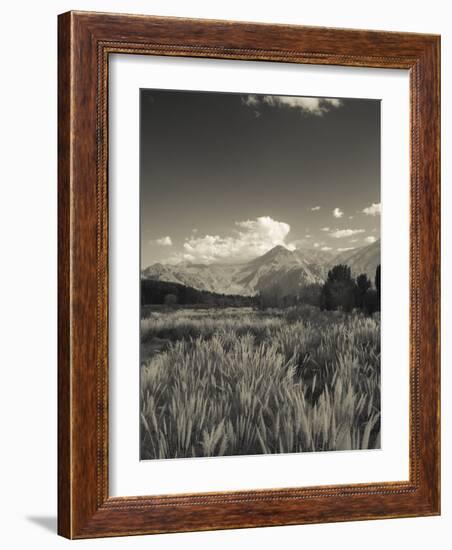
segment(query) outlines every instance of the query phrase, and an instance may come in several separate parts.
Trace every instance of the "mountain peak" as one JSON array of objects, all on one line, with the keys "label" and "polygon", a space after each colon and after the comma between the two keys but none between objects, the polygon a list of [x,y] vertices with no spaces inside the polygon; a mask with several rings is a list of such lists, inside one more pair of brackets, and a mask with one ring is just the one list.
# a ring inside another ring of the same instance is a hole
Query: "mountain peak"
[{"label": "mountain peak", "polygon": [[249,262],[250,265],[254,265],[279,260],[283,261],[284,260],[294,259],[293,252],[288,249],[282,245],[277,245],[262,255],[255,258]]},{"label": "mountain peak", "polygon": [[331,252],[318,249],[297,249],[292,251],[280,244],[275,246],[262,255],[248,262],[237,264],[212,263],[208,265],[192,263],[176,265],[157,263],[142,270],[142,278],[177,283],[200,290],[206,290],[217,293],[251,295],[263,289],[278,286],[285,294],[297,293],[302,286],[314,283],[320,283],[325,280],[329,268],[339,263],[349,265],[354,276],[365,273],[374,278],[376,267],[380,262],[380,243],[377,241],[366,246],[342,252],[336,255]]},{"label": "mountain peak", "polygon": [[259,257],[262,258],[268,258],[283,254],[286,256],[290,256],[292,255],[292,251],[287,248],[283,245],[276,245],[267,252],[261,256]]}]

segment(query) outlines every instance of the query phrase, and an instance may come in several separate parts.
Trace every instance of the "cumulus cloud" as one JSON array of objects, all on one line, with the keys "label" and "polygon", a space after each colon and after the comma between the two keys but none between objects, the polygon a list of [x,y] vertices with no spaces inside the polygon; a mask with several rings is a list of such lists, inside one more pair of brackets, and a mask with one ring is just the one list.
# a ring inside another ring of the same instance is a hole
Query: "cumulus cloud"
[{"label": "cumulus cloud", "polygon": [[363,229],[341,229],[343,230],[338,230],[334,231],[329,234],[331,237],[338,238],[344,238],[352,236],[357,234],[362,233],[366,230]]},{"label": "cumulus cloud", "polygon": [[337,248],[338,252],[342,252],[349,251],[355,249],[352,247],[344,247],[342,248]]},{"label": "cumulus cloud", "polygon": [[321,231],[325,232],[329,232],[330,231],[330,227],[326,226],[327,227],[323,227],[322,226]]},{"label": "cumulus cloud", "polygon": [[369,236],[364,239],[367,243],[371,244],[375,242],[376,242],[377,239],[373,236]]},{"label": "cumulus cloud", "polygon": [[155,243],[161,246],[172,246],[172,240],[170,236],[164,236],[154,241]]},{"label": "cumulus cloud", "polygon": [[262,105],[266,105],[281,108],[289,108],[296,109],[303,113],[317,116],[321,116],[333,109],[338,108],[342,105],[341,100],[334,98],[301,97],[291,96],[257,95],[248,95],[242,97],[242,103],[255,109]]},{"label": "cumulus cloud", "polygon": [[268,216],[263,216],[255,219],[236,222],[236,227],[231,235],[222,236],[218,235],[192,236],[185,240],[183,253],[173,256],[171,262],[184,261],[199,262],[204,263],[234,261],[243,261],[263,254],[277,245],[283,245],[292,250],[296,248],[294,243],[287,244],[285,240],[290,231],[290,225],[286,223],[275,220]]},{"label": "cumulus cloud", "polygon": [[331,251],[332,249],[333,248],[326,246],[321,247],[321,250],[324,251]]},{"label": "cumulus cloud", "polygon": [[339,208],[334,208],[333,212],[332,212],[334,217],[337,218],[342,218],[344,214],[344,212]]},{"label": "cumulus cloud", "polygon": [[381,203],[372,203],[371,205],[367,207],[362,210],[362,213],[373,216],[380,215],[381,213]]},{"label": "cumulus cloud", "polygon": [[321,207],[319,206],[313,206],[315,207],[311,207],[311,211],[317,211],[321,209]]}]

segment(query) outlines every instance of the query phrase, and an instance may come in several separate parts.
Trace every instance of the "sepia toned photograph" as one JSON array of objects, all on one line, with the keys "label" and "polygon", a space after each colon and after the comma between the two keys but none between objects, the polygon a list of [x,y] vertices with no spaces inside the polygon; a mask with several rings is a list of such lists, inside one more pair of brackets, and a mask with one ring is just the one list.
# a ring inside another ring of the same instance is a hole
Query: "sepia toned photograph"
[{"label": "sepia toned photograph", "polygon": [[381,424],[380,365],[381,256],[380,231],[380,100],[293,96],[140,89],[140,264],[140,443],[140,460],[380,449]]}]

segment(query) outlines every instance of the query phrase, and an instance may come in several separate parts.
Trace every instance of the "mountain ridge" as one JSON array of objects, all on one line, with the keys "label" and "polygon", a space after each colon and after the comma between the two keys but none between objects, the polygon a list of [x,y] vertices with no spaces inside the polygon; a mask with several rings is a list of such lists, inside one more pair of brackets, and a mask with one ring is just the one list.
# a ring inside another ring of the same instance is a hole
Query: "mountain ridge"
[{"label": "mountain ridge", "polygon": [[233,294],[245,296],[251,296],[270,287],[278,286],[286,293],[296,293],[298,289],[314,283],[323,283],[327,276],[328,270],[339,263],[349,265],[354,277],[365,272],[373,281],[376,268],[380,261],[380,239],[373,243],[336,254],[316,249],[300,249],[290,250],[282,245],[277,245],[262,255],[243,263],[215,264],[165,264],[158,262],[149,266],[141,271],[141,278],[182,284],[200,290],[223,294]]}]

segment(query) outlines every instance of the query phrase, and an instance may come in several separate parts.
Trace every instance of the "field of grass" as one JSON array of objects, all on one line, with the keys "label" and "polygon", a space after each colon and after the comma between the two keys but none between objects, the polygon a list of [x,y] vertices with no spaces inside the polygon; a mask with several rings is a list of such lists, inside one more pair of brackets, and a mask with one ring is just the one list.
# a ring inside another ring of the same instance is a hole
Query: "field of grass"
[{"label": "field of grass", "polygon": [[380,323],[379,316],[369,317],[356,313],[323,312],[306,306],[277,310],[256,311],[250,308],[206,309],[179,309],[148,312],[141,322],[141,459],[147,459],[233,455],[380,448]]}]

